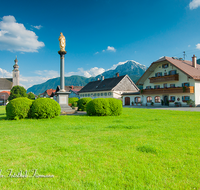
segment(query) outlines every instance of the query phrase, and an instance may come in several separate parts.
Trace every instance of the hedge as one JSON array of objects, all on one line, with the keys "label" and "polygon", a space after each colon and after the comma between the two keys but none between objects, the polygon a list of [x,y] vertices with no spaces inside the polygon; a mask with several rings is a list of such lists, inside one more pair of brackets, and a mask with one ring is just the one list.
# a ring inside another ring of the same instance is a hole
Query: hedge
[{"label": "hedge", "polygon": [[25,97],[18,97],[20,98],[16,98],[12,100],[7,104],[6,109],[6,114],[8,119],[13,119],[17,120],[18,119],[22,119],[28,117],[28,116],[33,100],[31,100]]},{"label": "hedge", "polygon": [[77,105],[77,101],[78,103],[79,98],[75,97],[71,98],[69,98],[68,101],[69,104],[73,104],[71,105],[76,107]]},{"label": "hedge", "polygon": [[91,116],[105,116],[120,115],[122,112],[122,104],[121,100],[119,100],[112,98],[98,98],[91,101],[87,104],[87,114]]},{"label": "hedge", "polygon": [[78,110],[81,111],[86,111],[86,107],[89,102],[92,101],[92,98],[83,98],[79,100],[78,103]]},{"label": "hedge", "polygon": [[112,98],[107,98],[107,101],[108,99],[110,109],[111,115],[116,115],[114,116],[121,115],[122,114],[123,106],[122,105],[122,101],[118,99]]},{"label": "hedge", "polygon": [[31,106],[30,111],[30,117],[33,118],[39,119],[48,118],[53,118],[59,115],[60,115],[61,110],[60,106],[55,100],[48,98],[38,98],[40,99],[36,99]]}]

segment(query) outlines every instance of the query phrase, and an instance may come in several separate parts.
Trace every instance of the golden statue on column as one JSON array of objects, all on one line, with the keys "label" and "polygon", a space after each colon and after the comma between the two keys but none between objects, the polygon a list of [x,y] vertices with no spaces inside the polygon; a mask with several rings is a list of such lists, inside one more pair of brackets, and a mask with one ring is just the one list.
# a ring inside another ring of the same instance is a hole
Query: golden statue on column
[{"label": "golden statue on column", "polygon": [[58,40],[59,40],[60,50],[61,51],[65,51],[65,49],[66,43],[65,38],[62,32],[61,31],[60,36]]}]

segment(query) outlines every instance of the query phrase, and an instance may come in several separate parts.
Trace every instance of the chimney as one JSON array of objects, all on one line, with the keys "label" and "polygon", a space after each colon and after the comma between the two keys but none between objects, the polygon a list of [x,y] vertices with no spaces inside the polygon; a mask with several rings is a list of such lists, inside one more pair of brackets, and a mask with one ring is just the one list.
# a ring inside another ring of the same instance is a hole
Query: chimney
[{"label": "chimney", "polygon": [[98,81],[101,79],[97,78]]},{"label": "chimney", "polygon": [[73,85],[71,85],[71,89],[73,89]]},{"label": "chimney", "polygon": [[117,71],[116,76],[117,77],[119,77],[119,73]]},{"label": "chimney", "polygon": [[197,64],[196,57],[197,56],[193,55],[192,60],[192,65],[195,69],[197,66]]},{"label": "chimney", "polygon": [[104,80],[104,76],[101,76],[101,80],[103,81]]}]

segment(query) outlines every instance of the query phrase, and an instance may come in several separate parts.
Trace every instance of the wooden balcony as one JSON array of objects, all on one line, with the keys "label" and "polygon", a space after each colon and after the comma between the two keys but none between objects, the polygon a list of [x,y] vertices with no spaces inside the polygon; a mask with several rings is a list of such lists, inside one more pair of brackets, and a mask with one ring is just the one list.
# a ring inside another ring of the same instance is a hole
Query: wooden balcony
[{"label": "wooden balcony", "polygon": [[191,87],[181,87],[167,88],[151,89],[145,89],[141,90],[141,94],[166,94],[181,93],[194,93],[194,86],[189,86]]},{"label": "wooden balcony", "polygon": [[174,74],[176,75],[168,75],[164,76],[154,77],[148,78],[150,79],[150,83],[162,82],[171,81],[178,81],[179,79],[179,74]]}]

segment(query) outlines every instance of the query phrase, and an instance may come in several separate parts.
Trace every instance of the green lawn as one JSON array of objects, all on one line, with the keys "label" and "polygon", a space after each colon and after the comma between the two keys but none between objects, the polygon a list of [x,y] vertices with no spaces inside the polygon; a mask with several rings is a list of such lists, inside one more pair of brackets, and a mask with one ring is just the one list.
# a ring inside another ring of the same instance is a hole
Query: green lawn
[{"label": "green lawn", "polygon": [[[54,119],[46,119],[40,120],[28,119],[13,121],[6,120],[5,111],[5,107],[0,107],[0,167],[2,178],[0,178],[0,189],[10,189],[14,190],[19,189],[76,189],[145,189],[200,189],[200,112],[191,112],[124,108],[121,116],[100,117],[80,116],[60,116]],[[17,175],[21,170],[23,175],[27,170],[29,178],[20,178],[8,177],[9,173],[8,169],[12,169],[12,175]],[[31,177],[34,169],[37,169],[37,175],[53,175],[53,178],[41,178]]]}]

